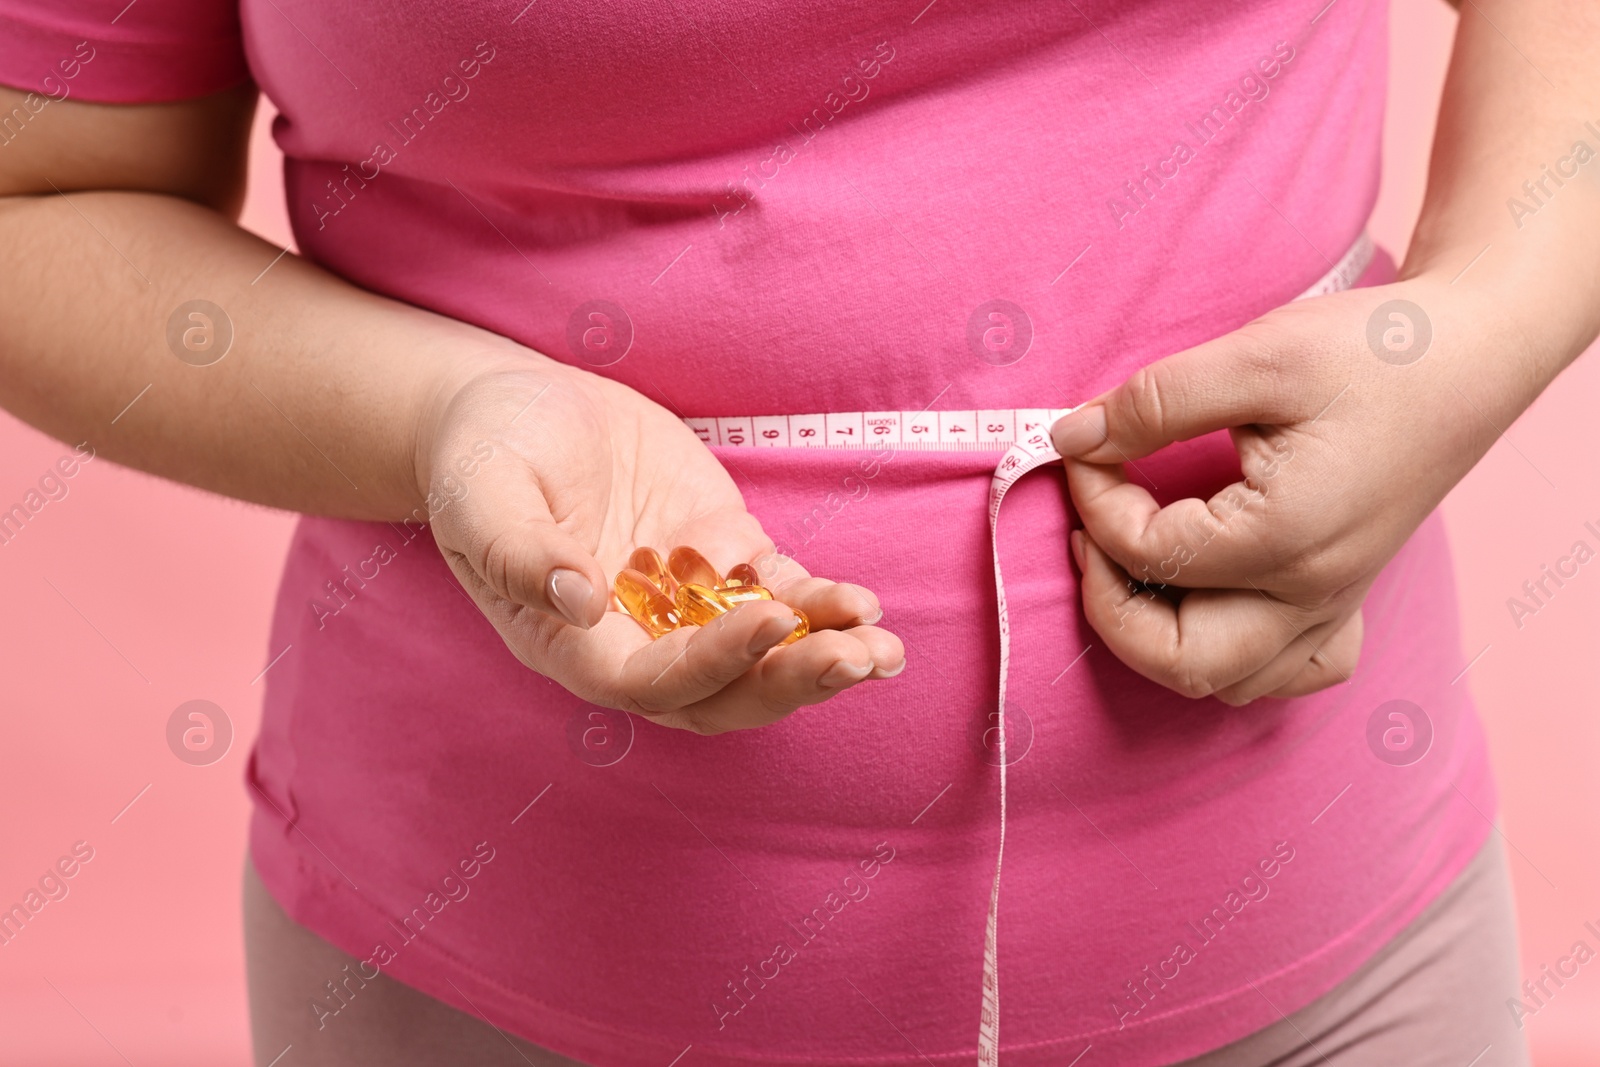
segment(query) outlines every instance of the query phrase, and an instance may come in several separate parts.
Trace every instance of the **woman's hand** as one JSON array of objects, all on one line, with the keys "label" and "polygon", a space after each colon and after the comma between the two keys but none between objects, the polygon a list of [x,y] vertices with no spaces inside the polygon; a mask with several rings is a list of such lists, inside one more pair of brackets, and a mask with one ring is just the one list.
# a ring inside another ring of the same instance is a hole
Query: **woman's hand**
[{"label": "woman's hand", "polygon": [[[1220,339],[1152,364],[1057,424],[1053,431],[1087,535],[1073,533],[1088,619],[1114,653],[1134,670],[1191,697],[1214,695],[1230,703],[1308,693],[1342,680],[1354,670],[1361,643],[1360,605],[1378,572],[1431,510],[1541,391],[1600,334],[1600,260],[1593,241],[1600,219],[1594,116],[1600,116],[1600,10],[1579,0],[1477,0],[1464,6],[1442,100],[1426,198],[1398,283],[1294,303]],[[1122,466],[1170,443],[1227,427],[1232,435],[1245,479],[1207,501],[1183,500],[1164,508],[1123,477]]]},{"label": "woman's hand", "polygon": [[[457,577],[520,661],[588,701],[645,715],[663,724],[709,734],[773,723],[803,705],[818,703],[863,680],[894,676],[905,664],[898,638],[872,624],[882,615],[876,597],[864,588],[811,577],[794,561],[778,556],[721,464],[679,419],[626,386],[529,354],[517,363],[492,366],[442,390],[418,437],[418,484],[429,499],[434,539]],[[653,641],[628,614],[608,610],[611,580],[637,546],[694,545],[722,571],[739,562],[754,562],[778,600],[743,604],[704,628],[683,627]],[[791,606],[806,612],[813,632],[789,646],[775,647],[796,625]]]},{"label": "woman's hand", "polygon": [[[1429,274],[1393,285],[1350,291],[1287,305],[1226,336],[1151,364],[1054,425],[1053,438],[1065,459],[1071,494],[1086,531],[1071,534],[1087,618],[1115,655],[1135,671],[1192,698],[1210,695],[1237,706],[1262,696],[1294,697],[1346,680],[1355,668],[1362,640],[1361,603],[1378,573],[1430,512],[1536,395],[1534,341],[1480,297]],[[1206,501],[1190,498],[1160,508],[1149,492],[1127,480],[1123,467],[1171,443],[1228,428],[1239,456],[1243,478]]]}]

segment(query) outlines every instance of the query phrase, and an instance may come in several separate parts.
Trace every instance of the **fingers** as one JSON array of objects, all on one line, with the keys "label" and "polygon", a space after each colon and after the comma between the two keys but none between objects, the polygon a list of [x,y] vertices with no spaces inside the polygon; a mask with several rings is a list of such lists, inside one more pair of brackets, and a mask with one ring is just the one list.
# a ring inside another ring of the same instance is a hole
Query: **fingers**
[{"label": "fingers", "polygon": [[622,699],[646,713],[674,710],[714,695],[752,669],[763,657],[793,631],[798,619],[785,604],[760,601],[743,604],[703,627],[682,627],[646,644],[625,658],[617,684]]},{"label": "fingers", "polygon": [[864,587],[850,583],[838,583],[826,579],[807,576],[784,581],[772,590],[776,598],[805,612],[814,629],[836,629],[877,622],[883,614],[878,598]]},{"label": "fingers", "polygon": [[1166,445],[1228,427],[1292,421],[1304,403],[1304,383],[1290,380],[1281,367],[1288,345],[1261,322],[1139,368],[1122,384],[1058,420],[1051,430],[1054,445],[1062,455],[1102,464],[1120,463],[1146,456]]},{"label": "fingers", "polygon": [[1258,576],[1284,562],[1275,556],[1266,507],[1270,486],[1264,491],[1248,483],[1234,483],[1205,502],[1193,497],[1162,507],[1145,488],[1129,482],[1121,466],[1100,466],[1069,459],[1065,464],[1073,500],[1090,538],[1135,579],[1192,588],[1248,588],[1252,576]]},{"label": "fingers", "polygon": [[1076,530],[1071,536],[1074,555],[1082,572],[1082,600],[1088,621],[1119,659],[1136,672],[1184,695],[1196,698],[1210,695],[1240,682],[1269,666],[1283,649],[1313,623],[1301,610],[1251,589],[1247,591],[1205,589],[1188,592],[1176,604],[1162,594],[1134,586],[1127,573],[1089,537]]},{"label": "fingers", "polygon": [[[1051,429],[1086,533],[1073,539],[1083,572],[1084,607],[1089,620],[1123,662],[1145,676],[1191,696],[1212,694],[1238,705],[1266,695],[1299,696],[1346,679],[1355,666],[1361,646],[1360,599],[1381,561],[1373,540],[1351,534],[1381,501],[1357,494],[1343,472],[1357,468],[1361,454],[1330,456],[1329,443],[1338,441],[1339,419],[1313,426],[1352,383],[1344,327],[1327,318],[1336,305],[1281,309],[1239,330],[1143,367],[1119,385],[1058,420]],[[1170,445],[1227,428],[1240,457],[1243,479],[1205,500],[1187,498],[1164,506],[1124,475],[1123,466]],[[1164,595],[1129,582],[1161,585]],[[1306,458],[1295,461],[1295,447],[1306,445]],[[1293,461],[1292,476],[1278,476]]]},{"label": "fingers", "polygon": [[[715,733],[770,724],[804,705],[820,702],[864,680],[894,678],[905,666],[904,646],[896,636],[863,621],[882,617],[877,597],[861,587],[812,577],[795,561],[770,553],[770,544],[759,569],[779,600],[745,602],[703,627],[683,626],[653,641],[624,611],[605,611],[590,629],[567,626],[512,600],[504,583],[496,589],[461,552],[445,551],[455,571],[482,605],[520,659],[551,675],[582,699],[643,714],[664,725]],[[734,536],[731,544],[712,545],[717,564],[750,556],[752,538]],[[547,527],[525,547],[524,568],[537,567],[537,553],[558,541]],[[796,628],[795,607],[807,613],[812,633],[795,643],[778,647]],[[558,571],[553,585],[558,593],[569,579]],[[472,543],[470,527],[461,538]]]},{"label": "fingers", "polygon": [[1242,706],[1264,696],[1283,697],[1301,696],[1349,680],[1359,658],[1362,633],[1362,618],[1359,609],[1347,619],[1335,619],[1309,628],[1298,638],[1287,645],[1268,665],[1246,679],[1221,689],[1214,695],[1225,703],[1235,706]]},{"label": "fingers", "polygon": [[[818,703],[869,678],[891,678],[904,668],[904,648],[895,636],[872,626],[814,632],[794,644],[773,648],[792,628],[794,616],[775,602],[749,602],[703,628],[679,630],[636,652],[625,665],[622,692],[627,707],[666,724],[710,734],[771,724],[803,705]],[[670,640],[679,634],[687,635],[677,643]]]},{"label": "fingers", "polygon": [[[679,629],[634,652],[626,663],[620,689],[625,705],[664,724],[710,734],[769,725],[805,705],[819,703],[865,680],[893,678],[905,668],[904,645],[897,636],[867,623],[883,616],[877,597],[861,586],[812,577],[794,560],[768,553],[757,570],[773,589],[775,601],[748,601],[704,627]],[[790,645],[778,646],[792,631],[796,621],[791,607],[805,612],[812,628],[808,636]]]},{"label": "fingers", "polygon": [[863,681],[896,676],[906,665],[899,640],[876,627],[864,626],[845,631],[825,631],[811,634],[792,645],[779,647],[767,655],[756,668],[712,697],[676,712],[690,727],[701,732],[715,732],[769,725],[802,706],[820,703]]},{"label": "fingers", "polygon": [[822,631],[776,651],[764,658],[754,671],[692,711],[703,715],[718,714],[739,718],[758,708],[785,714],[799,706],[818,703],[868,678],[877,667],[870,649],[857,637],[841,631]]},{"label": "fingers", "polygon": [[860,625],[842,631],[865,646],[875,667],[868,678],[875,679],[885,679],[894,677],[901,673],[906,665],[905,648],[900,638],[888,631],[872,625]]},{"label": "fingers", "polygon": [[1358,610],[1321,645],[1291,682],[1266,694],[1273,697],[1286,698],[1304,695],[1337,684],[1349,681],[1358,664],[1364,632],[1362,613]]}]

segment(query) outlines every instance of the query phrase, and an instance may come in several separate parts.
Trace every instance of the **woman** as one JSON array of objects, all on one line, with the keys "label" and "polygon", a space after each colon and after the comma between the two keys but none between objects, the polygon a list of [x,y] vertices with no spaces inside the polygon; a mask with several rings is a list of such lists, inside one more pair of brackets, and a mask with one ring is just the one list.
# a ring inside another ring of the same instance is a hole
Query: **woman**
[{"label": "woman", "polygon": [[[124,463],[245,499],[304,512],[283,579],[249,784],[256,806],[244,903],[258,1063],[904,1064],[1002,1058],[1009,1064],[1521,1063],[1512,919],[1482,733],[1464,690],[1439,500],[1597,331],[1597,16],[1574,0],[1467,4],[1443,103],[1426,208],[1402,270],[1359,240],[1377,183],[1387,16],[1381,3],[779,5],[354,2],[0,4],[7,143],[1,151],[4,405],[36,426]],[[634,547],[684,544],[761,567],[781,597],[655,640],[607,603],[610,581]],[[298,256],[235,228],[256,87],[274,101]],[[998,530],[1009,638],[1003,718],[986,492],[1017,422],[1090,401],[1051,427],[1064,463],[1014,482]],[[893,443],[821,451],[803,430],[874,432]],[[885,416],[734,424],[716,419],[863,412]],[[814,633],[786,646],[798,607]],[[1005,771],[1004,878],[996,882]]]}]

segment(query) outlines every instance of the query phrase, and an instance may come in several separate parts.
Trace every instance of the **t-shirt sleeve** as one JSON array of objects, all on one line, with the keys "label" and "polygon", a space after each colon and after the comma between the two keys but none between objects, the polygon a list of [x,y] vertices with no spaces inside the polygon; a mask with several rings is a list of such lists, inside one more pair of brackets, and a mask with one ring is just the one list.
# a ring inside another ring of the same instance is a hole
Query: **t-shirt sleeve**
[{"label": "t-shirt sleeve", "polygon": [[238,0],[0,0],[0,84],[61,99],[71,98],[104,103],[154,103],[196,98],[243,83],[250,78],[241,37]]}]

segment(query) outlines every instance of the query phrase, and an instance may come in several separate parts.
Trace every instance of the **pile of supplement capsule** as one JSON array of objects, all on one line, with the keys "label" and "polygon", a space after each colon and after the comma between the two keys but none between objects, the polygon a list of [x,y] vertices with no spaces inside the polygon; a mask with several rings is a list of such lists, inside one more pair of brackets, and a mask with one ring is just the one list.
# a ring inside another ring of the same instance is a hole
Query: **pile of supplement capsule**
[{"label": "pile of supplement capsule", "polygon": [[[637,548],[613,583],[617,601],[654,639],[683,625],[703,626],[740,604],[752,600],[773,600],[771,592],[759,584],[757,570],[748,563],[737,564],[723,578],[700,552],[690,546],[677,546],[664,558],[654,547]],[[792,609],[797,619],[795,630],[781,644],[796,642],[809,632],[809,621],[799,609]]]}]

